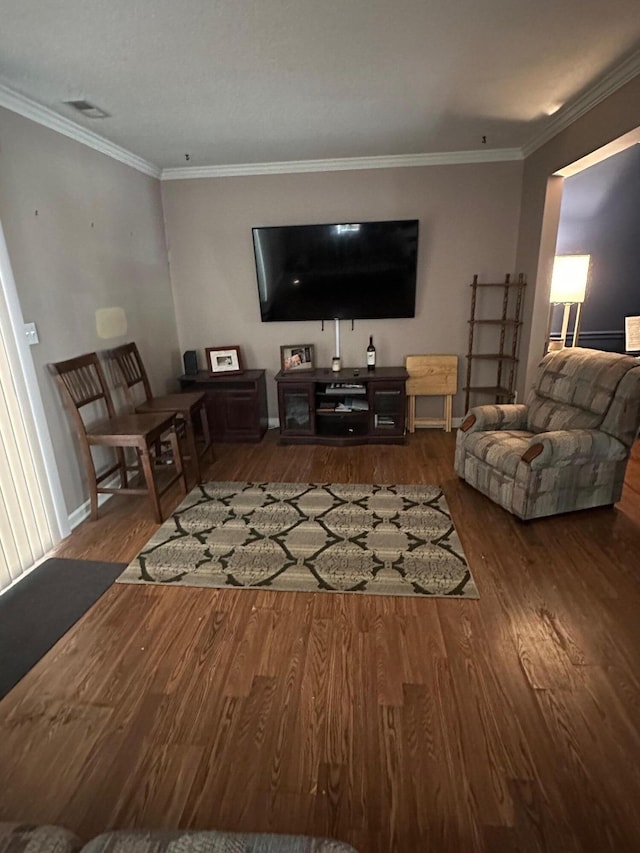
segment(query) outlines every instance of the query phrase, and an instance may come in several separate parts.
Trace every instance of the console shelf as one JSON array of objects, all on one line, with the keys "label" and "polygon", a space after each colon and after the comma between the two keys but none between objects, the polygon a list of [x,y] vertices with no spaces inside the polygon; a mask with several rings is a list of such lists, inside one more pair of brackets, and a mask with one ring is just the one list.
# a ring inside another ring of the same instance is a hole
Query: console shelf
[{"label": "console shelf", "polygon": [[346,368],[336,373],[327,368],[310,371],[279,372],[275,377],[277,384],[281,443],[333,444],[404,443],[405,436],[406,388],[407,372],[403,367],[386,367],[369,371],[365,368]]},{"label": "console shelf", "polygon": [[203,391],[206,395],[207,419],[215,442],[260,442],[268,427],[265,370],[259,370],[246,370],[237,374],[213,376],[206,371],[200,371],[193,375],[183,375],[179,377],[181,392]]}]

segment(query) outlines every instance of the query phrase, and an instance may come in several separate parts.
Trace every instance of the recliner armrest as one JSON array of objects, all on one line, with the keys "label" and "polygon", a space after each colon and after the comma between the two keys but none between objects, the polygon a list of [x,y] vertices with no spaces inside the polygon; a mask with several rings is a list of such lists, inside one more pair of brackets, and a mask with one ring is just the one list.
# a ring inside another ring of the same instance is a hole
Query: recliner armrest
[{"label": "recliner armrest", "polygon": [[561,467],[606,461],[624,461],[628,455],[628,449],[619,440],[597,429],[575,429],[573,430],[560,430],[537,434],[531,438],[528,448],[522,456],[522,461],[527,463],[534,469],[549,467]]},{"label": "recliner armrest", "polygon": [[526,430],[528,406],[521,404],[506,404],[504,405],[488,405],[471,407],[460,428],[463,432],[468,433],[480,431],[505,430]]}]

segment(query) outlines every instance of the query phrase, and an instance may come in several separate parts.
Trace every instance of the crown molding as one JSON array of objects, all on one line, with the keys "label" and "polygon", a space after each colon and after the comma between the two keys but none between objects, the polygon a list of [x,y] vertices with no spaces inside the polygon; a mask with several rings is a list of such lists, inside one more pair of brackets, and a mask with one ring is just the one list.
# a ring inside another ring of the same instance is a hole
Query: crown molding
[{"label": "crown molding", "polygon": [[162,170],[154,164],[113,143],[94,132],[86,129],[27,97],[12,90],[0,83],[0,106],[61,134],[129,166],[140,172],[155,178],[160,178]]},{"label": "crown molding", "polygon": [[527,157],[567,127],[617,90],[640,74],[640,48],[603,77],[593,86],[553,116],[543,130],[522,147],[523,156]]},{"label": "crown molding", "polygon": [[521,148],[511,148],[381,156],[223,165],[161,168],[99,135],[62,116],[50,109],[0,83],[0,106],[57,132],[110,157],[146,175],[163,180],[178,180],[221,177],[341,171],[517,161],[527,157],[617,90],[640,74],[640,49],[638,49],[581,95],[550,118],[544,129]]},{"label": "crown molding", "polygon": [[321,172],[444,165],[484,163],[523,160],[522,149],[516,148],[494,149],[430,153],[407,155],[398,155],[275,162],[271,163],[236,164],[215,166],[166,168],[162,170],[161,180],[176,180],[241,176]]},{"label": "crown molding", "polygon": [[176,180],[221,177],[339,171],[499,162],[523,160],[523,151],[518,148],[511,148],[380,156],[239,164],[212,166],[177,167],[161,169],[154,164],[111,142],[93,131],[88,130],[48,108],[0,83],[0,106],[53,130],[150,176],[164,180]]}]

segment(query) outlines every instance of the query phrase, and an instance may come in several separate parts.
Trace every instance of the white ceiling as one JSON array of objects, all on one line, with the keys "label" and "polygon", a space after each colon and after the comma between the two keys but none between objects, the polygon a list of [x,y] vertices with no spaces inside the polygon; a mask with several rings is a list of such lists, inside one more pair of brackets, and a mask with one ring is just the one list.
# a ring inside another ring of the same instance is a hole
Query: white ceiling
[{"label": "white ceiling", "polygon": [[[624,66],[627,79],[640,71],[640,3],[636,0],[167,0],[0,0],[0,83],[161,168],[192,167],[500,149],[525,149],[544,135],[562,113],[607,75]],[[62,103],[67,100],[85,98],[111,114],[105,119],[89,120]]]}]

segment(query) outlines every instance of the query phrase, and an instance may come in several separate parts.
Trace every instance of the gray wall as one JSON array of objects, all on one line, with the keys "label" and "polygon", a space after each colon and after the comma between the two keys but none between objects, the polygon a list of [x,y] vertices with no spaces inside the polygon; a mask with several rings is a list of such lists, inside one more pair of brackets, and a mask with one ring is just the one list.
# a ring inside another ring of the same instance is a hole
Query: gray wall
[{"label": "gray wall", "polygon": [[[319,366],[329,366],[334,348],[333,323],[326,324],[324,333],[319,322],[287,323],[262,323],[260,318],[251,230],[255,226],[418,218],[420,222],[416,318],[400,320],[356,321],[354,332],[349,322],[341,322],[343,365],[363,366],[369,335],[373,334],[379,365],[399,365],[410,353],[455,353],[461,357],[460,378],[467,349],[471,275],[478,273],[482,279],[502,280],[506,272],[513,272],[518,225],[522,163],[505,163],[443,166],[263,176],[164,181],[162,188],[179,338],[181,349],[198,349],[202,367],[204,347],[240,345],[246,367],[268,369],[269,417],[278,416],[273,376],[279,368],[279,345],[297,343],[314,343]],[[464,400],[462,391],[454,403],[454,416],[462,416]]]},{"label": "gray wall", "polygon": [[[88,496],[77,448],[46,364],[135,339],[150,370],[152,382],[159,392],[180,370],[174,309],[168,272],[159,182],[91,149],[13,113],[0,108],[0,212],[24,318],[36,323],[41,343],[31,349],[51,433],[68,513],[78,508]],[[126,335],[107,340],[97,336],[96,310],[114,307],[123,308],[128,324]]]}]

